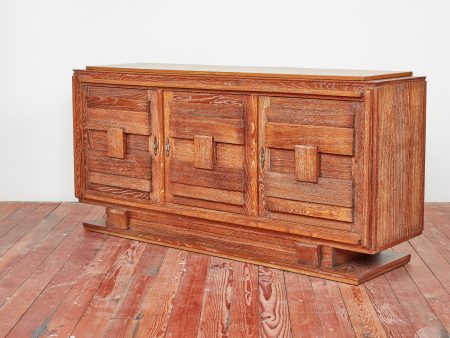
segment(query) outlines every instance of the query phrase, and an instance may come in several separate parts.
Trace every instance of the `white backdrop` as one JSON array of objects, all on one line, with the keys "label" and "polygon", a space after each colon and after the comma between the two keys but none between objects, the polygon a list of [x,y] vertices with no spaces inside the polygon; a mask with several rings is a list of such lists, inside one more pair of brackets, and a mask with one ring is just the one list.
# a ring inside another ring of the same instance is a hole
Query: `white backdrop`
[{"label": "white backdrop", "polygon": [[426,201],[450,201],[450,114],[449,110],[450,90],[449,51],[450,31],[449,0],[307,1],[228,1],[70,0],[13,1],[0,0],[0,200],[73,200],[71,81],[72,69],[92,65],[132,62],[151,62],[238,65],[403,70],[413,70],[415,74],[428,76]]}]

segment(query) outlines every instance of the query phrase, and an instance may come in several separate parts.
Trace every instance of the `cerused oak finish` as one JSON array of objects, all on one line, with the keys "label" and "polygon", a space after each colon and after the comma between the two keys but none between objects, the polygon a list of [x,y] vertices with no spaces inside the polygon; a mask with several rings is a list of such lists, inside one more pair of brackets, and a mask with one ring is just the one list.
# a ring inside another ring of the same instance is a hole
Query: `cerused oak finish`
[{"label": "cerused oak finish", "polygon": [[358,71],[144,64],[134,64],[76,69],[73,78],[75,169],[75,194],[80,201],[107,206],[107,219],[85,223],[85,229],[240,260],[355,284],[363,282],[408,262],[411,255],[384,250],[420,234],[423,228],[425,122],[425,77],[413,77],[411,72]]}]

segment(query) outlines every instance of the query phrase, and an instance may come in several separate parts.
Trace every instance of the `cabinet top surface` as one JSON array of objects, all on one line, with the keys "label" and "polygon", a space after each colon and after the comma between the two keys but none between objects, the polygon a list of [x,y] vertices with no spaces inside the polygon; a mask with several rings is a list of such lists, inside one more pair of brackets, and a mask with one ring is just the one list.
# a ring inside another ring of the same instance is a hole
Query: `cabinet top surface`
[{"label": "cabinet top surface", "polygon": [[386,71],[364,70],[326,69],[300,68],[274,67],[227,66],[207,65],[164,64],[150,63],[131,63],[129,64],[123,64],[100,66],[87,66],[86,69],[96,71],[112,71],[150,73],[168,73],[186,75],[200,74],[211,75],[226,75],[257,76],[283,78],[312,79],[343,80],[360,81],[386,79],[412,76],[412,71]]}]

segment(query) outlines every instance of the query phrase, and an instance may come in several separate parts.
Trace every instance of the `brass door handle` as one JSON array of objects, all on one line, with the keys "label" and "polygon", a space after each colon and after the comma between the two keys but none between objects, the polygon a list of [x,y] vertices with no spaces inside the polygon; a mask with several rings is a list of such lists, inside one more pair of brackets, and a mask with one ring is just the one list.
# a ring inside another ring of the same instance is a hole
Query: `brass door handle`
[{"label": "brass door handle", "polygon": [[153,148],[154,156],[157,156],[158,148],[158,144],[156,136],[154,138],[153,144]]},{"label": "brass door handle", "polygon": [[264,147],[261,147],[260,152],[260,164],[261,168],[264,168],[265,162],[265,151]]},{"label": "brass door handle", "polygon": [[164,147],[165,149],[166,157],[169,157],[170,150],[170,146],[169,139],[167,138],[165,143],[165,147]]}]

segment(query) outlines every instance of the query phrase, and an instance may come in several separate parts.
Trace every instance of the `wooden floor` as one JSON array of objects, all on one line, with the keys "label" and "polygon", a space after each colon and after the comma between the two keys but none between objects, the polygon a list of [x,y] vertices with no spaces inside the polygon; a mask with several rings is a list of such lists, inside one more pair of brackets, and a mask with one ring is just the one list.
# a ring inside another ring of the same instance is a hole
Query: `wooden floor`
[{"label": "wooden floor", "polygon": [[2,203],[0,205],[0,337],[208,337],[415,337],[447,337],[450,329],[450,204],[427,204],[426,209],[426,227],[423,235],[398,246],[393,250],[411,253],[412,258],[409,264],[358,287],[263,267],[83,231],[81,221],[99,218],[104,212],[103,208],[73,203]]}]

